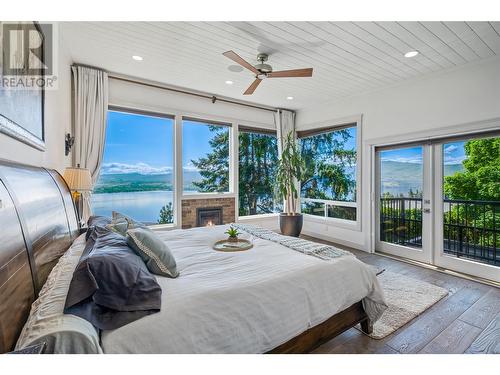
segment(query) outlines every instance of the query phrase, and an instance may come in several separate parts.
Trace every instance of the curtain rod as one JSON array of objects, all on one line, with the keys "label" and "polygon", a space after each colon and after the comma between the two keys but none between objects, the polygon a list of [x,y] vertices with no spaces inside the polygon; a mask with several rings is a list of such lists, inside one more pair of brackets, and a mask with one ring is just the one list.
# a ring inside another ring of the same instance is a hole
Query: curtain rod
[{"label": "curtain rod", "polygon": [[[109,72],[101,68],[89,65],[77,63],[73,63],[72,66],[77,66],[86,67],[103,71],[107,72],[109,78],[125,82],[132,83],[154,88],[202,98],[211,100],[213,104],[218,101],[230,104],[238,105],[256,109],[274,112],[282,109],[280,108],[273,108],[256,105],[232,100],[218,97],[214,95],[198,93],[193,91],[185,90],[178,88],[168,87],[167,85],[163,85],[159,83],[148,82],[140,79],[121,75],[117,73]],[[285,109],[291,112],[295,112],[293,110]]]},{"label": "curtain rod", "polygon": [[126,78],[122,77],[112,74],[108,74],[109,78],[130,83],[132,83],[163,90],[170,91],[187,95],[208,99],[212,101],[212,103],[218,102],[222,102],[237,105],[268,111],[272,112],[276,112],[278,109],[264,107],[235,101],[228,99],[220,98],[214,95],[203,94],[185,90],[168,87],[160,84],[156,84],[142,81],[130,78]]}]

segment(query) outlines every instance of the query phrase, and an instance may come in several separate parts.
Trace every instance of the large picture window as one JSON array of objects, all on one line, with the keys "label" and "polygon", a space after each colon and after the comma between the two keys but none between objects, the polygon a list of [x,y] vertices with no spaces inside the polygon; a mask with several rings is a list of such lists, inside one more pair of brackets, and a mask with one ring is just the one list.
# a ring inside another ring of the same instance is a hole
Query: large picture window
[{"label": "large picture window", "polygon": [[93,192],[92,203],[94,214],[99,215],[110,216],[113,210],[121,212],[147,224],[165,224],[172,223],[174,218],[173,171],[173,132],[174,122],[173,118],[147,114],[109,110],[108,115],[103,163],[100,175]]},{"label": "large picture window", "polygon": [[278,158],[278,153],[276,133],[271,131],[265,131],[242,127],[240,125],[239,133],[239,216],[243,216],[272,213],[280,211],[282,205],[276,204],[274,197],[274,188],[276,169]]},{"label": "large picture window", "polygon": [[306,164],[306,174],[301,183],[301,208],[303,213],[317,216],[355,221],[357,217],[356,198],[356,189],[357,139],[357,128],[355,124],[341,128],[325,129],[312,132],[305,132],[299,133],[301,152]]},{"label": "large picture window", "polygon": [[183,118],[182,133],[183,191],[188,194],[203,193],[212,193],[217,192],[221,193],[229,191],[229,148],[230,126],[224,124],[209,122],[186,118]]}]

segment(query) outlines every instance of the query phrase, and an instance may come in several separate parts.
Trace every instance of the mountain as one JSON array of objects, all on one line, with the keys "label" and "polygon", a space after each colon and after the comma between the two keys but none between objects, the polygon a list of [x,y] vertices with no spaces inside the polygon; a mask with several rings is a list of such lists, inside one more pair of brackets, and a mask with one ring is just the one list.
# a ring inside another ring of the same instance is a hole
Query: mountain
[{"label": "mountain", "polygon": [[[94,193],[106,193],[125,192],[146,191],[169,190],[173,190],[173,177],[172,173],[158,174],[123,173],[122,173],[120,174],[102,174],[94,189]],[[193,183],[201,178],[199,173],[195,171],[184,171],[183,179],[184,177],[184,190],[195,190]]]},{"label": "mountain", "polygon": [[[407,196],[410,190],[422,192],[422,183],[423,175],[422,164],[414,163],[391,161],[382,161],[381,168],[381,180],[382,192],[389,193],[395,196],[403,195]],[[444,175],[447,176],[463,170],[462,164],[447,164],[444,169]]]},{"label": "mountain", "polygon": [[[94,190],[94,193],[130,192],[141,191],[173,190],[173,177],[171,172],[163,174],[148,174],[132,173],[110,174],[102,174]],[[422,164],[392,161],[382,161],[381,171],[382,177],[382,192],[388,192],[395,196],[399,196],[400,194],[407,195],[411,188],[412,192],[422,191]],[[184,171],[183,178],[184,191],[196,191],[193,182],[202,179],[198,171]],[[455,172],[463,170],[463,166],[460,164],[445,165],[445,176],[454,174]]]}]

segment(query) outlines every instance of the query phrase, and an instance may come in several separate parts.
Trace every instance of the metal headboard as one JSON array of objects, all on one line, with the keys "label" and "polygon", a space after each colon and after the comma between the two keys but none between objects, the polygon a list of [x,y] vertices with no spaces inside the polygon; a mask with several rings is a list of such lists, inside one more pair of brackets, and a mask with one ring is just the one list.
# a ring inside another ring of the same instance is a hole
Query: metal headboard
[{"label": "metal headboard", "polygon": [[69,188],[58,171],[0,160],[0,353],[12,350],[29,314],[30,308],[53,267],[78,235],[79,230],[77,216]]}]

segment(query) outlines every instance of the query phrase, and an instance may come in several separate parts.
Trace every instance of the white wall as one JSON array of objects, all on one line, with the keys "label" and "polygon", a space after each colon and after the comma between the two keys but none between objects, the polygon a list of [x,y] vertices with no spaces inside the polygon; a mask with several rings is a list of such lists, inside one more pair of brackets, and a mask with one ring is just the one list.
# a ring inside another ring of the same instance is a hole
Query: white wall
[{"label": "white wall", "polygon": [[[382,139],[407,134],[410,140],[411,133],[452,132],[455,125],[478,122],[500,117],[500,58],[494,58],[477,63],[435,74],[378,91],[332,103],[302,110],[297,113],[297,128],[301,130],[310,129],[326,122],[355,115],[362,115],[362,140],[365,145],[370,139]],[[363,147],[362,164],[362,183],[360,195],[362,200],[362,219],[360,231],[345,229],[331,224],[320,224],[306,220],[303,232],[369,251],[369,246],[370,198],[371,161]]]},{"label": "white wall", "polygon": [[64,137],[66,133],[70,132],[71,126],[71,77],[70,66],[72,62],[65,44],[59,33],[58,48],[58,90],[45,90],[45,151],[40,151],[14,139],[0,132],[0,158],[32,165],[53,168],[61,172],[70,164],[70,156],[65,157],[64,152]]},{"label": "white wall", "polygon": [[110,78],[110,92],[109,101],[110,105],[114,105],[171,114],[181,113],[185,115],[197,116],[206,119],[219,119],[246,125],[252,125],[261,127],[275,129],[273,112],[260,110],[222,102],[212,103],[209,99],[196,97],[137,84],[117,80]]}]

